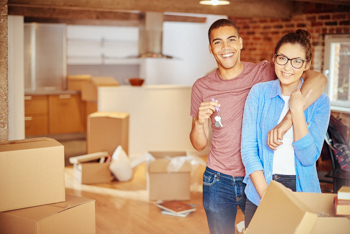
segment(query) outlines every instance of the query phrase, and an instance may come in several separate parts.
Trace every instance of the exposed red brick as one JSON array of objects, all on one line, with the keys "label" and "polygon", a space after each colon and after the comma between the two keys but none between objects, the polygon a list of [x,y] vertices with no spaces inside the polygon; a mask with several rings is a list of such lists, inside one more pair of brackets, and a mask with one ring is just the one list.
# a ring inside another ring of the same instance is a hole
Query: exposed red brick
[{"label": "exposed red brick", "polygon": [[298,23],[297,26],[299,28],[306,27],[306,24],[302,23]]},{"label": "exposed red brick", "polygon": [[266,19],[260,19],[260,21],[259,19],[260,23],[267,23],[269,21]]},{"label": "exposed red brick", "polygon": [[343,33],[343,28],[336,28],[336,33]]},{"label": "exposed red brick", "polygon": [[332,19],[346,19],[347,17],[348,16],[344,13],[342,14],[334,14],[332,15]]},{"label": "exposed red brick", "polygon": [[332,21],[328,22],[325,22],[326,27],[327,26],[331,26],[338,25],[338,22],[336,21]]},{"label": "exposed red brick", "polygon": [[259,33],[262,35],[268,35],[270,33],[266,31],[264,31]]},{"label": "exposed red brick", "polygon": [[277,23],[275,22],[280,22],[280,19],[271,19],[270,22]]},{"label": "exposed red brick", "polygon": [[266,25],[262,27],[264,28],[262,29],[271,29],[271,25]]},{"label": "exposed red brick", "polygon": [[318,21],[314,22],[311,22],[311,26],[314,27],[318,26],[322,26],[325,24],[322,22],[318,22],[320,21],[316,22]]},{"label": "exposed red brick", "polygon": [[286,24],[283,26],[287,28],[294,27],[294,24],[292,23],[290,24]]},{"label": "exposed red brick", "polygon": [[253,25],[252,28],[255,29],[260,29],[261,27],[261,25],[257,24],[259,25]]},{"label": "exposed red brick", "polygon": [[281,25],[275,25],[272,27],[277,28],[283,28],[283,26]]},{"label": "exposed red brick", "polygon": [[312,16],[308,16],[307,15],[306,20],[311,21],[316,21],[316,16],[314,15]]},{"label": "exposed red brick", "polygon": [[247,32],[247,35],[254,35],[256,33],[254,31],[251,31]]},{"label": "exposed red brick", "polygon": [[347,28],[343,28],[344,33],[350,33],[350,27],[345,27]]},{"label": "exposed red brick", "polygon": [[336,30],[335,28],[330,28],[329,27],[328,32],[333,34],[334,32],[335,34]]},{"label": "exposed red brick", "polygon": [[251,27],[248,25],[243,25],[243,27],[241,28],[245,29],[249,29]]},{"label": "exposed red brick", "polygon": [[273,36],[274,35],[281,33],[278,31],[274,31],[270,32]]},{"label": "exposed red brick", "polygon": [[253,37],[253,40],[261,40],[261,37]]},{"label": "exposed red brick", "polygon": [[330,19],[330,15],[319,15],[318,18],[320,20],[326,20]]},{"label": "exposed red brick", "polygon": [[350,25],[350,20],[346,21],[341,21],[340,20],[339,25]]}]

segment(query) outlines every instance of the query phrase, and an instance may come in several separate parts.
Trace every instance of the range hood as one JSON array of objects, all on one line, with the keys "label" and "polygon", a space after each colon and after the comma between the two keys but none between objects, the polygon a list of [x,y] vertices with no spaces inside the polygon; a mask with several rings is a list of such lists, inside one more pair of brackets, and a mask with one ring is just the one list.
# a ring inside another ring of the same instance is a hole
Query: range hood
[{"label": "range hood", "polygon": [[172,56],[162,54],[163,27],[163,13],[155,12],[146,12],[144,16],[140,19],[139,34],[139,53],[138,58],[172,58]]}]

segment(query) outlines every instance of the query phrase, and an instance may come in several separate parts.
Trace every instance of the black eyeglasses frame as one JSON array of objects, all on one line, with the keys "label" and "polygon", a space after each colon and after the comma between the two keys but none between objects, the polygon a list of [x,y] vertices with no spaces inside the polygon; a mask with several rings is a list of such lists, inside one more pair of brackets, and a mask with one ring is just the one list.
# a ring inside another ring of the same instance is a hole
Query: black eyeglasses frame
[{"label": "black eyeglasses frame", "polygon": [[[304,64],[307,60],[305,60],[298,58],[291,58],[291,59],[283,55],[281,55],[275,54],[276,59],[276,63],[279,65],[283,66],[285,65],[290,61],[292,67],[296,69],[298,69],[302,68]],[[293,59],[297,59],[302,61],[303,62],[301,66],[300,67],[296,67],[292,64],[292,60],[295,60]],[[287,62],[283,64],[281,64],[277,62],[277,57],[280,56],[281,56],[287,59]]]}]

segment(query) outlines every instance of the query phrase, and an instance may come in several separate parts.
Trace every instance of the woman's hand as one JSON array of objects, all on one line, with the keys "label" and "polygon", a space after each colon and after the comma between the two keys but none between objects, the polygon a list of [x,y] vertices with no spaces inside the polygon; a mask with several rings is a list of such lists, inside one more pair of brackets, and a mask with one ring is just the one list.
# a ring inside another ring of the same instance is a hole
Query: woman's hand
[{"label": "woman's hand", "polygon": [[303,112],[305,108],[306,104],[310,97],[312,92],[311,88],[304,97],[299,89],[298,89],[294,91],[293,92],[290,97],[289,104],[290,111],[293,113],[294,112]]}]

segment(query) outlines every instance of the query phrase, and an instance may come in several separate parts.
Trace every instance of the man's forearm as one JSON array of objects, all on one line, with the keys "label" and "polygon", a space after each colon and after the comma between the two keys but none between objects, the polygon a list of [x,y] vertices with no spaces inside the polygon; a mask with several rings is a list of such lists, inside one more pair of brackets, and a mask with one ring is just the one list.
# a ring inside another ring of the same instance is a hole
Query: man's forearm
[{"label": "man's forearm", "polygon": [[315,71],[309,70],[305,72],[304,71],[303,76],[302,76],[305,81],[301,89],[302,94],[305,96],[307,92],[311,89],[312,91],[311,95],[306,104],[304,107],[304,111],[321,96],[328,81],[327,82],[327,77],[325,76],[321,73]]},{"label": "man's forearm", "polygon": [[208,142],[208,130],[206,130],[206,125],[208,128],[208,123],[200,124],[196,122],[196,118],[193,118],[192,125],[192,129],[190,133],[190,140],[193,146],[197,151],[201,151],[207,146]]}]

